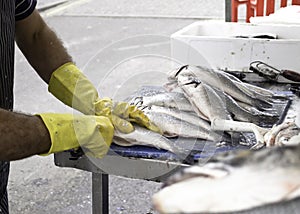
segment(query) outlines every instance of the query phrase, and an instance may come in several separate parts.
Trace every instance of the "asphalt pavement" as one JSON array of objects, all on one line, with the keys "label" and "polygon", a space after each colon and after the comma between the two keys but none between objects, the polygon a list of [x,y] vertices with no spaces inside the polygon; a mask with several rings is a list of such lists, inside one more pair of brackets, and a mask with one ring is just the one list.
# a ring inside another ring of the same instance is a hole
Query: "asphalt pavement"
[{"label": "asphalt pavement", "polygon": [[[57,1],[40,0],[38,6],[47,23],[60,37],[77,64],[81,68],[97,87],[101,95],[121,99],[133,92],[139,85],[148,84],[161,85],[163,78],[172,66],[170,59],[170,35],[182,28],[196,21],[208,19],[215,19],[224,20],[225,12],[225,1],[215,0],[184,1],[174,0],[146,0],[142,1],[134,0],[104,0],[100,1],[82,0]],[[9,196],[10,210],[12,214],[23,213],[76,213],[84,214],[92,213],[91,192],[91,172],[69,168],[61,168],[54,165],[53,155],[45,157],[36,156],[18,161],[12,162],[9,183]],[[36,74],[17,48],[16,55],[15,96],[15,110],[31,114],[45,112],[72,113],[72,109],[62,104],[47,92],[47,86]],[[139,214],[154,213],[151,204],[151,195],[159,190],[161,184],[148,181],[130,179],[116,176],[110,176],[109,188],[110,213],[122,213]]]}]

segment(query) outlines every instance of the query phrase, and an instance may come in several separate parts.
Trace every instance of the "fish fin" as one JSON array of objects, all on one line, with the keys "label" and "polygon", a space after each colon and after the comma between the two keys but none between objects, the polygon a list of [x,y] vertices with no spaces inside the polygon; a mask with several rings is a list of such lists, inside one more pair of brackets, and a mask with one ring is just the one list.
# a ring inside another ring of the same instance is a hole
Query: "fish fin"
[{"label": "fish fin", "polygon": [[252,103],[252,105],[253,105],[259,109],[259,110],[263,110],[264,111],[270,109],[274,108],[273,107],[273,104],[265,100],[254,99]]}]

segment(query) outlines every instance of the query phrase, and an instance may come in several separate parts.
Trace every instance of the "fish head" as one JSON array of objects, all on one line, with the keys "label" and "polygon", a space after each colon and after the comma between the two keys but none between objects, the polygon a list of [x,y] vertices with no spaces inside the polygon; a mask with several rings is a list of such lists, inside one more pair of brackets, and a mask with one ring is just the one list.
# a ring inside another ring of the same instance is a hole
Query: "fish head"
[{"label": "fish head", "polygon": [[177,68],[173,70],[168,73],[168,79],[171,80],[176,79],[181,72],[187,69],[188,69],[188,65],[184,65],[179,68]]},{"label": "fish head", "polygon": [[277,135],[275,139],[275,144],[278,145],[300,145],[300,129],[294,122],[292,125],[287,128],[280,131]]}]

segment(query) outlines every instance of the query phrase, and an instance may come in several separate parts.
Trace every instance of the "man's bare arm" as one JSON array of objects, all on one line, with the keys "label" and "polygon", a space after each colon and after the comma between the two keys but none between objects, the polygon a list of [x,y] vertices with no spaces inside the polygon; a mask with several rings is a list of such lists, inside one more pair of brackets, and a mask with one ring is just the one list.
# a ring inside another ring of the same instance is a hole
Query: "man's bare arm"
[{"label": "man's bare arm", "polygon": [[15,160],[20,159],[31,156],[37,154],[47,153],[49,151],[51,144],[49,133],[41,119],[37,116],[31,116],[8,111],[6,110],[0,109],[0,160]]},{"label": "man's bare arm", "polygon": [[71,62],[72,60],[71,56],[67,52],[62,43],[55,33],[49,28],[40,15],[36,9],[31,15],[23,20],[16,22],[16,41],[20,49],[29,62],[38,73],[45,82],[49,83],[50,78],[53,71],[59,67],[67,62]]}]

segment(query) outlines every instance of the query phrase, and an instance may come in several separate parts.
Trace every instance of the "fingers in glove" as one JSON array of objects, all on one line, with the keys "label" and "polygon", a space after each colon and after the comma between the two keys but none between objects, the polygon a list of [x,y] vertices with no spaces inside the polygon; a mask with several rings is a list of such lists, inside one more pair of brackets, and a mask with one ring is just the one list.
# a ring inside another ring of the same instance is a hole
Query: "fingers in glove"
[{"label": "fingers in glove", "polygon": [[136,107],[134,106],[130,106],[128,103],[124,102],[118,102],[117,104],[116,102],[113,108],[113,113],[124,119],[129,119],[130,112],[132,111],[132,107]]},{"label": "fingers in glove", "polygon": [[155,132],[163,134],[162,133],[162,132],[159,127],[158,127],[153,123],[150,120],[142,111],[134,106],[130,106],[129,109],[131,109],[129,116],[130,120],[135,122],[142,126],[144,126],[150,130]]},{"label": "fingers in glove", "polygon": [[134,131],[134,128],[132,124],[128,121],[117,116],[113,114],[112,117],[112,122],[115,128],[121,132],[125,133],[129,133]]},{"label": "fingers in glove", "polygon": [[100,115],[107,116],[112,111],[113,103],[111,99],[109,98],[103,98],[98,100],[94,103],[96,115]]}]

